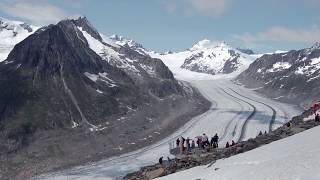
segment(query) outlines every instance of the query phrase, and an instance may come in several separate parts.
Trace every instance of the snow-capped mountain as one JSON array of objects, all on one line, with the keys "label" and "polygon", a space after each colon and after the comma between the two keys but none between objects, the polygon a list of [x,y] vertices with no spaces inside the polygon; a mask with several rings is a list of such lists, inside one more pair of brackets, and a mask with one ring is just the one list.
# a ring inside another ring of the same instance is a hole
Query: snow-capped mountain
[{"label": "snow-capped mountain", "polygon": [[115,35],[113,35],[109,37],[114,43],[120,46],[126,46],[142,54],[147,55],[149,51],[142,46],[142,44],[138,43],[135,41],[131,39],[127,38],[123,36]]},{"label": "snow-capped mountain", "polygon": [[256,55],[252,50],[248,49],[243,49],[233,48],[224,42],[213,42],[209,40],[205,39],[200,41],[195,44],[190,48],[184,51],[176,52],[168,51],[164,53],[161,53],[149,50],[145,48],[140,44],[133,40],[122,36],[117,35],[113,35],[109,38],[116,44],[123,47],[128,47],[144,55],[150,55],[151,57],[161,59],[173,72],[179,71],[183,69],[195,72],[210,74],[229,74],[235,72],[239,73],[249,66],[255,59],[262,55]]},{"label": "snow-capped mountain", "polygon": [[315,99],[319,98],[320,76],[320,43],[315,43],[312,47],[300,50],[294,50],[287,52],[283,52],[271,54],[266,54],[259,58],[253,63],[250,66],[246,71],[239,75],[238,80],[247,85],[252,85],[254,84],[270,95],[275,98],[280,98],[295,102],[298,102],[297,99],[302,101]]},{"label": "snow-capped mountain", "polygon": [[33,33],[38,29],[38,27],[26,24],[26,23],[18,21],[11,21],[0,17],[0,62],[6,59],[8,55],[15,45]]},{"label": "snow-capped mountain", "polygon": [[213,43],[209,40],[204,39],[193,46],[190,50],[193,54],[191,56],[187,57],[181,67],[189,70],[203,73],[207,73],[215,75],[216,74],[227,74],[232,73],[236,71],[240,71],[247,67],[255,59],[248,54],[243,53],[236,49],[223,42],[221,43]]}]

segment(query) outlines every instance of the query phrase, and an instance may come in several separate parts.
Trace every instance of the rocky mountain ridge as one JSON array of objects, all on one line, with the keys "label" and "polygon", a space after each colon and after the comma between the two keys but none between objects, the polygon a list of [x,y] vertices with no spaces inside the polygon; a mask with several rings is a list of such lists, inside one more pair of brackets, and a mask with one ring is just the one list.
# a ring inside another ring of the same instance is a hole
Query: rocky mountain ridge
[{"label": "rocky mountain ridge", "polygon": [[238,82],[242,83],[250,87],[257,88],[257,90],[266,94],[273,98],[280,99],[293,103],[302,102],[309,104],[309,103],[318,99],[320,94],[319,95],[320,61],[320,43],[315,43],[312,47],[299,50],[294,50],[287,52],[272,54],[266,54],[259,58],[249,66],[249,68],[237,77]]}]

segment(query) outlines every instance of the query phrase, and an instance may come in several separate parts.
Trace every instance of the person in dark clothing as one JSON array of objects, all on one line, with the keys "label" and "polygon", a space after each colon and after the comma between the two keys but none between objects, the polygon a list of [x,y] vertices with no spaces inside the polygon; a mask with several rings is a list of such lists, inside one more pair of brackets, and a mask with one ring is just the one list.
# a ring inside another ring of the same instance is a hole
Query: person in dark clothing
[{"label": "person in dark clothing", "polygon": [[226,148],[229,148],[230,146],[228,141],[226,144]]},{"label": "person in dark clothing", "polygon": [[191,151],[191,146],[189,136],[186,140],[186,143],[187,151]]},{"label": "person in dark clothing", "polygon": [[316,114],[315,119],[316,122],[320,122],[320,118],[319,114]]},{"label": "person in dark clothing", "polygon": [[159,158],[159,164],[162,165],[163,163],[163,156]]},{"label": "person in dark clothing", "polygon": [[185,145],[186,139],[182,137],[182,143],[181,141],[182,145],[183,151],[185,151]]},{"label": "person in dark clothing", "polygon": [[232,140],[231,146],[234,146],[235,144],[234,140]]},{"label": "person in dark clothing", "polygon": [[212,146],[213,148],[214,142],[214,137],[212,137],[210,141],[210,146]]},{"label": "person in dark clothing", "polygon": [[195,143],[193,139],[191,145],[192,149],[196,148],[195,147]]},{"label": "person in dark clothing", "polygon": [[259,137],[260,136],[263,134],[261,130],[259,133]]},{"label": "person in dark clothing", "polygon": [[176,147],[179,147],[180,143],[179,137],[176,141]]},{"label": "person in dark clothing", "polygon": [[196,141],[197,147],[201,146],[200,145],[200,141],[198,137]]},{"label": "person in dark clothing", "polygon": [[218,148],[219,135],[218,137],[218,135],[217,132],[213,138],[213,146],[214,148]]}]

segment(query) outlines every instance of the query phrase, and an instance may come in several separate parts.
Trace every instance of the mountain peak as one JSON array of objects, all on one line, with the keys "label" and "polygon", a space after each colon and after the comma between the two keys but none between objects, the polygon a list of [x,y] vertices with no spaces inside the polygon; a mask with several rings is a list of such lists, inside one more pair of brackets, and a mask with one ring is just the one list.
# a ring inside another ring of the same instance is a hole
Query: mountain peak
[{"label": "mountain peak", "polygon": [[320,42],[315,42],[311,47],[311,49],[320,49]]},{"label": "mountain peak", "polygon": [[140,44],[131,39],[127,38],[126,37],[115,34],[111,36],[110,35],[110,39],[114,41],[114,43],[118,44],[116,45],[124,46],[126,45],[134,49],[144,49],[144,47]]},{"label": "mountain peak", "polygon": [[229,45],[224,41],[220,42],[216,41],[212,41],[208,39],[205,39],[201,40],[192,46],[193,47],[189,49],[192,51],[203,49],[206,49],[218,47],[229,47]]},{"label": "mountain peak", "polygon": [[74,19],[68,19],[63,21],[70,21],[76,25],[77,27],[81,27],[82,29],[83,30],[90,34],[93,37],[101,42],[103,41],[102,38],[97,30],[89,21],[85,16],[79,16],[78,18]]}]

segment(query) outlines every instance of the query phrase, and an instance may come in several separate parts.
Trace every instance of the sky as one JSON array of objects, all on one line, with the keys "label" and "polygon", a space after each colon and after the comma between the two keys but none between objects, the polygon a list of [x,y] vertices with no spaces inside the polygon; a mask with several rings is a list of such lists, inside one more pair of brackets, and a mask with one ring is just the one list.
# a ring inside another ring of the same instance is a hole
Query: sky
[{"label": "sky", "polygon": [[278,50],[288,50],[305,48],[320,40],[320,0],[0,0],[0,16],[12,20],[20,20],[31,24],[40,26],[52,23],[56,23],[60,20],[70,17],[86,16],[93,25],[97,28],[99,32],[107,35],[118,34],[132,39],[142,44],[145,48],[161,52],[169,50],[176,51],[180,51],[189,48],[197,42],[203,39],[208,39],[214,41],[224,41],[235,47],[250,48],[257,52],[268,52]]}]

